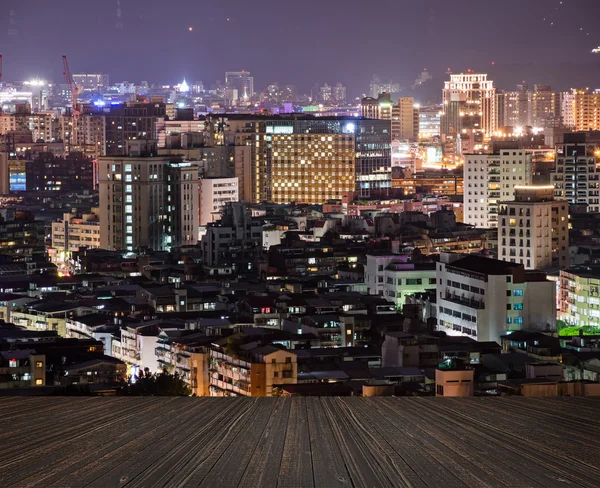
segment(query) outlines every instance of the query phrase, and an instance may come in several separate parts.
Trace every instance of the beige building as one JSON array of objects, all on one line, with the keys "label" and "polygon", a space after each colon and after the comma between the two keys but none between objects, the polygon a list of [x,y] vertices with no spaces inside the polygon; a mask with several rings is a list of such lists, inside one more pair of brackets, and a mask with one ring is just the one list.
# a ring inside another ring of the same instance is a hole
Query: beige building
[{"label": "beige building", "polygon": [[71,252],[83,248],[100,248],[100,233],[99,208],[93,208],[92,213],[79,215],[72,213],[65,213],[62,220],[52,223],[52,248],[53,262],[60,264],[71,258],[70,257]]},{"label": "beige building", "polygon": [[499,154],[471,154],[465,156],[464,170],[464,223],[481,228],[498,227],[498,206],[500,202],[514,200],[514,187],[528,185],[532,183],[532,155],[525,150],[501,150]]},{"label": "beige building", "polygon": [[470,369],[456,370],[444,370],[436,369],[435,375],[436,389],[436,396],[453,397],[462,397],[473,396],[474,392],[474,370]]},{"label": "beige building", "polygon": [[569,232],[568,227],[568,203],[564,200],[560,201],[554,200],[554,188],[551,184],[547,186],[521,186],[515,187],[515,200],[501,205],[499,221],[499,258],[503,260],[523,264],[527,270],[536,269],[540,270],[554,267],[563,269],[568,267]]},{"label": "beige building", "polygon": [[174,247],[197,244],[198,231],[198,168],[191,163],[183,162],[180,156],[156,156],[156,145],[154,141],[133,141],[128,144],[129,157],[101,157],[98,164],[99,178],[100,218],[101,236],[100,247],[105,249],[132,250],[142,247],[146,247],[156,250],[168,250]]},{"label": "beige building", "polygon": [[56,134],[55,129],[57,128],[55,120],[52,114],[46,113],[15,113],[11,114],[0,115],[0,134],[5,134],[9,132],[20,131],[31,131],[33,142],[41,141],[46,142],[54,142]]},{"label": "beige building", "polygon": [[367,97],[362,99],[360,108],[361,110],[361,117],[368,119],[392,120],[393,114],[393,103],[388,93],[381,93],[377,98]]},{"label": "beige building", "polygon": [[395,105],[393,105],[391,111],[391,134],[392,140],[407,141],[413,141],[418,140],[419,134],[419,108],[416,106],[412,97],[400,97]]}]

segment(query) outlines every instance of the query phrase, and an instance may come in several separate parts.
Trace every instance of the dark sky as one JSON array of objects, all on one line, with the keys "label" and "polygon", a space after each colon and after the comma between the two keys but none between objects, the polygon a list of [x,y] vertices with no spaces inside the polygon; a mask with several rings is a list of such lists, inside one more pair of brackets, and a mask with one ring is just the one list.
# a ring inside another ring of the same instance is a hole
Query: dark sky
[{"label": "dark sky", "polygon": [[[370,78],[375,72],[382,78],[394,78],[408,87],[425,66],[436,78],[436,90],[441,87],[444,72],[449,67],[456,72],[469,68],[490,73],[498,87],[512,89],[517,82],[550,83],[558,89],[587,85],[600,87],[600,55],[590,54],[600,43],[600,0],[526,0],[121,0],[123,30],[115,29],[117,0],[0,0],[0,51],[4,56],[4,79],[17,80],[35,75],[57,79],[62,75],[61,55],[68,54],[72,72],[108,72],[113,81],[120,80],[174,83],[184,76],[189,80],[201,80],[208,84],[223,77],[226,70],[246,69],[254,73],[257,89],[272,81],[295,85],[307,92],[315,82],[346,83],[352,96],[367,91]],[[14,10],[18,36],[8,36],[10,8]]]}]

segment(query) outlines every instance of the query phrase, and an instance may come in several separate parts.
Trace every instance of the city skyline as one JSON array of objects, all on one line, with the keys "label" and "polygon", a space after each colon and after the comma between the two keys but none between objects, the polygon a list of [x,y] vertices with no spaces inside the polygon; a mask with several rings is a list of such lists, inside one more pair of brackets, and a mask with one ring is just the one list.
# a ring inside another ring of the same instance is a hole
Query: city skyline
[{"label": "city skyline", "polygon": [[[225,7],[216,4],[199,6],[182,0],[171,3],[172,15],[165,15],[165,6],[153,1],[127,0],[90,7],[85,14],[79,14],[71,0],[63,0],[64,9],[54,10],[38,0],[26,0],[6,4],[6,24],[0,32],[4,61],[3,80],[15,80],[40,77],[59,80],[61,72],[60,55],[68,55],[74,72],[107,72],[112,79],[174,83],[182,78],[204,81],[207,85],[223,78],[225,72],[245,69],[253,73],[257,87],[266,87],[269,83],[294,84],[307,93],[314,84],[341,82],[348,86],[348,95],[353,98],[367,92],[372,74],[399,82],[408,95],[415,91],[409,88],[425,67],[438,82],[449,67],[454,74],[469,69],[490,74],[499,88],[512,89],[518,82],[547,83],[561,90],[577,86],[591,86],[600,75],[600,61],[591,51],[598,43],[599,33],[589,13],[594,9],[594,0],[580,0],[560,2],[534,0],[523,5],[511,0],[502,3],[502,7],[465,0],[459,2],[464,8],[450,6],[438,0],[427,2],[392,2],[377,0],[366,8],[359,2],[341,3],[337,1],[318,6],[311,0],[298,7],[260,0],[251,6],[242,6],[234,2]],[[349,28],[365,18],[374,21],[357,35]],[[425,87],[419,91],[424,101],[432,96]],[[69,24],[69,35],[57,27],[61,22]],[[497,29],[490,29],[487,20],[493,18]],[[37,37],[42,35],[45,41],[40,47]],[[178,9],[185,9],[186,15],[178,15]]]}]

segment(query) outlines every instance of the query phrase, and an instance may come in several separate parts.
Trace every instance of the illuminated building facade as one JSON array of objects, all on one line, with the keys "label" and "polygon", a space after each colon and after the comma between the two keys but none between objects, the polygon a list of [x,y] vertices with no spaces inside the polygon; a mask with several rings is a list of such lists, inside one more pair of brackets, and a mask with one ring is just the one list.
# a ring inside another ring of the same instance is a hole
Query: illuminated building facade
[{"label": "illuminated building facade", "polygon": [[98,162],[101,236],[101,248],[115,250],[132,250],[142,247],[147,247],[154,250],[169,250],[174,247],[197,244],[198,235],[198,167],[182,161],[180,156],[151,156],[156,153],[155,141],[134,141],[139,144],[129,144],[130,157],[101,157]]},{"label": "illuminated building facade", "polygon": [[225,78],[226,88],[232,90],[237,90],[238,98],[252,98],[254,95],[254,79],[250,72],[249,72],[243,70],[239,72],[225,72]]},{"label": "illuminated building facade", "polygon": [[26,113],[15,113],[11,114],[0,115],[0,134],[5,134],[9,132],[31,131],[33,142],[41,141],[46,142],[51,142],[56,139],[55,126],[52,114],[48,114],[42,113],[38,114]]},{"label": "illuminated building facade", "polygon": [[371,119],[392,120],[392,113],[393,103],[391,100],[389,93],[382,93],[376,98],[367,97],[362,99],[360,108],[362,117]]},{"label": "illuminated building facade", "polygon": [[555,187],[555,196],[562,199],[566,199],[570,205],[581,205],[587,207],[587,212],[600,212],[600,144],[585,142],[585,134],[565,134],[565,143],[557,146],[557,150],[555,171],[551,175],[551,181]]},{"label": "illuminated building facade", "polygon": [[391,136],[392,140],[407,141],[414,141],[418,139],[419,133],[419,107],[415,105],[413,97],[400,97],[397,102],[391,109]]},{"label": "illuminated building facade", "polygon": [[84,91],[101,91],[106,89],[110,86],[109,81],[109,76],[106,74],[74,74],[72,75],[74,83]]},{"label": "illuminated building facade", "polygon": [[526,269],[531,270],[536,269],[541,270],[553,267],[567,268],[569,240],[568,229],[568,202],[554,200],[554,188],[551,184],[547,186],[521,186],[515,187],[515,200],[503,203],[500,207],[499,216],[499,258],[506,261],[523,264]]},{"label": "illuminated building facade", "polygon": [[558,318],[570,325],[577,326],[591,325],[592,326],[600,327],[600,272],[596,269],[588,267],[583,267],[579,268],[572,268],[560,271],[560,280],[559,303],[560,309],[558,313]]},{"label": "illuminated building facade", "polygon": [[441,108],[438,106],[432,106],[428,107],[420,107],[418,118],[419,122],[418,135],[419,140],[423,141],[432,140],[440,137],[440,133],[441,127],[440,128]]},{"label": "illuminated building facade", "polygon": [[491,136],[497,127],[497,103],[496,90],[492,81],[487,79],[487,74],[460,73],[450,75],[450,81],[446,81],[443,91],[443,99],[445,123],[442,123],[442,130],[443,134],[460,133],[462,129],[467,129],[465,122],[460,119],[467,117],[473,117],[473,128],[477,127],[485,134]]},{"label": "illuminated building facade", "polygon": [[252,202],[259,203],[264,201],[281,203],[298,202],[320,204],[330,199],[340,199],[344,193],[357,189],[364,196],[368,196],[372,189],[391,188],[391,157],[390,120],[359,119],[350,117],[316,117],[300,115],[265,117],[258,116],[230,115],[225,123],[237,146],[251,146],[251,182]]},{"label": "illuminated building facade", "polygon": [[411,177],[407,178],[402,175],[397,175],[397,178],[393,171],[392,176],[392,188],[402,188],[405,195],[412,195],[416,194],[427,195],[444,195],[448,196],[453,195],[463,195],[464,190],[463,177],[454,175],[426,174],[415,174]]},{"label": "illuminated building facade", "polygon": [[70,258],[71,251],[83,248],[100,248],[100,235],[99,212],[97,208],[93,208],[92,213],[80,215],[69,213],[63,214],[63,219],[52,223],[52,248],[49,252],[52,256],[55,263],[62,263]]},{"label": "illuminated building facade", "polygon": [[563,94],[563,98],[562,107],[564,123],[566,126],[578,131],[591,131],[600,130],[600,90],[591,91],[588,89],[574,89],[569,93]]}]

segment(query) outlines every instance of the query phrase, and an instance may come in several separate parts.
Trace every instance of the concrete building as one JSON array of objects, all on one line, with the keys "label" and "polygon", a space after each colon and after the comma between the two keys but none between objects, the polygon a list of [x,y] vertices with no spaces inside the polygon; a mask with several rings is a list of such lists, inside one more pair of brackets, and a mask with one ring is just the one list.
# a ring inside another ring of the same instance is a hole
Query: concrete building
[{"label": "concrete building", "polygon": [[575,326],[581,326],[588,325],[600,327],[600,269],[589,267],[578,267],[560,271],[559,309],[558,318],[570,325]]},{"label": "concrete building", "polygon": [[362,99],[360,107],[361,111],[361,117],[365,118],[385,120],[392,120],[392,113],[393,103],[389,93],[384,92],[378,95],[376,98],[368,97]]},{"label": "concrete building", "polygon": [[237,178],[204,178],[199,181],[199,226],[205,226],[209,223],[216,222],[221,219],[221,213],[224,206],[231,202],[239,202],[239,190]]},{"label": "concrete building", "polygon": [[435,374],[436,396],[451,397],[464,397],[473,396],[474,392],[474,369],[436,369]]},{"label": "concrete building", "polygon": [[523,265],[474,255],[464,256],[451,254],[441,254],[441,260],[437,265],[437,305],[438,329],[449,335],[459,335],[471,337],[479,341],[495,341],[500,343],[500,337],[508,330],[554,330],[556,323],[556,287],[554,282],[547,280],[545,274],[537,273],[526,273]]},{"label": "concrete building", "polygon": [[421,141],[426,141],[435,139],[440,137],[441,123],[441,108],[435,105],[426,107],[421,106],[418,113],[419,119],[418,139]]},{"label": "concrete building", "polygon": [[131,141],[128,145],[129,158],[99,157],[99,185],[100,205],[101,247],[105,249],[122,250],[132,250],[146,247],[156,250],[165,250],[186,245],[197,244],[198,228],[198,168],[190,163],[183,162],[180,156],[156,156],[156,143],[152,141]]},{"label": "concrete building", "polygon": [[434,264],[425,264],[405,263],[403,262],[397,263],[392,262],[384,268],[384,298],[389,301],[394,303],[397,308],[401,310],[408,296],[423,292],[427,290],[436,288],[436,270]]},{"label": "concrete building", "polygon": [[464,223],[483,228],[494,227],[498,226],[498,206],[500,202],[514,200],[514,190],[516,186],[530,185],[532,181],[532,155],[525,150],[502,150],[497,154],[486,155],[476,154],[466,155],[464,166]]},{"label": "concrete building", "polygon": [[[463,118],[471,115],[479,119],[478,124],[483,133],[490,136],[497,130],[497,103],[496,90],[492,81],[487,79],[487,74],[461,73],[450,75],[450,80],[445,82],[443,93],[444,117],[448,117],[452,101],[459,104],[458,118]],[[442,129],[442,133],[460,133],[460,127],[456,127],[456,123],[449,124],[455,131],[450,131],[446,122],[446,130]]]},{"label": "concrete building", "polygon": [[58,264],[61,264],[68,260],[72,251],[78,250],[84,248],[100,248],[100,232],[99,209],[94,207],[91,213],[79,215],[72,213],[67,213],[63,214],[63,219],[52,223],[51,237],[52,241],[52,261]]},{"label": "concrete building", "polygon": [[43,354],[38,354],[33,350],[18,350],[14,351],[0,351],[0,389],[11,388],[21,388],[41,386],[46,386],[46,356]]},{"label": "concrete building", "polygon": [[565,142],[557,146],[555,171],[551,175],[551,182],[555,187],[555,197],[566,200],[570,205],[586,206],[588,213],[600,212],[600,142],[586,142],[586,134],[581,133],[565,134]]},{"label": "concrete building", "polygon": [[11,114],[0,115],[0,134],[6,134],[10,132],[31,131],[33,142],[54,142],[57,138],[57,124],[52,114],[48,113],[32,113],[28,110]]},{"label": "concrete building", "polygon": [[407,141],[413,142],[419,139],[419,108],[415,103],[413,97],[400,97],[392,107],[391,112],[391,134],[392,140]]},{"label": "concrete building", "polygon": [[569,254],[568,205],[567,201],[558,201],[554,199],[554,186],[515,186],[515,200],[511,202],[506,202],[501,205],[499,213],[499,257],[503,260],[523,264],[526,270],[556,268],[567,269]]}]

